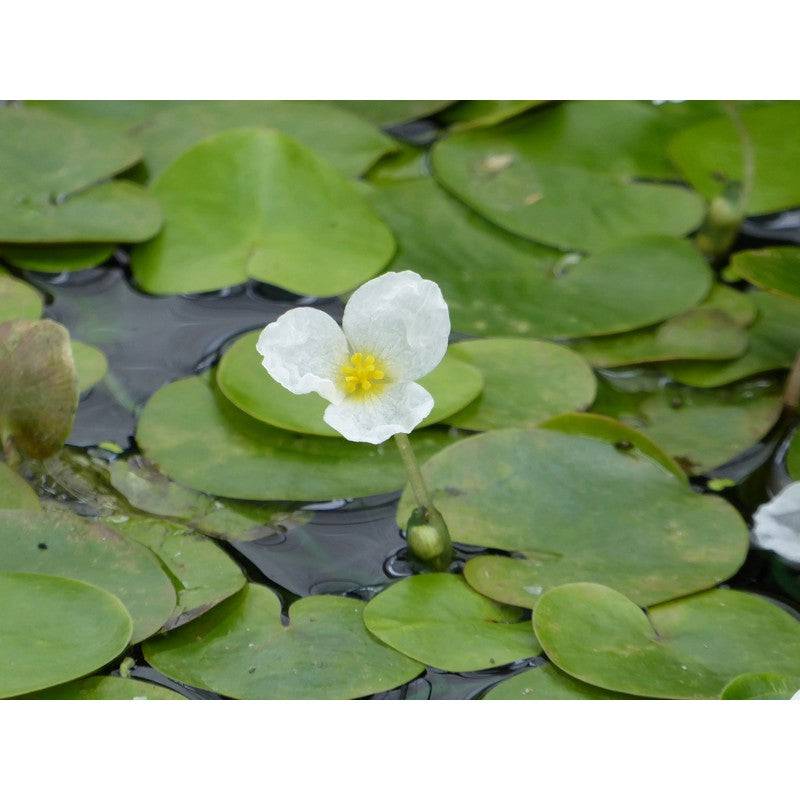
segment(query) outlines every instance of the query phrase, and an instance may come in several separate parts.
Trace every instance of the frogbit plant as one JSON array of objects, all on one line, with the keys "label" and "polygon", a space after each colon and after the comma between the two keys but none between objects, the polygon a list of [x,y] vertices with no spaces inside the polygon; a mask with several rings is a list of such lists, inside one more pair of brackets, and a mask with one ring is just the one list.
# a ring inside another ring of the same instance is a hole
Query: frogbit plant
[{"label": "frogbit plant", "polygon": [[451,560],[452,548],[446,524],[433,504],[407,435],[432,412],[434,401],[429,392],[415,381],[435,369],[446,353],[450,328],[449,311],[438,285],[412,271],[386,273],[362,285],[351,296],[344,311],[341,328],[329,314],[314,308],[293,308],[265,327],[256,345],[264,367],[273,379],[295,395],[315,392],[330,403],[324,413],[324,421],[348,440],[379,445],[394,436],[418,505],[408,525],[408,542],[413,554],[437,569],[445,569]]}]

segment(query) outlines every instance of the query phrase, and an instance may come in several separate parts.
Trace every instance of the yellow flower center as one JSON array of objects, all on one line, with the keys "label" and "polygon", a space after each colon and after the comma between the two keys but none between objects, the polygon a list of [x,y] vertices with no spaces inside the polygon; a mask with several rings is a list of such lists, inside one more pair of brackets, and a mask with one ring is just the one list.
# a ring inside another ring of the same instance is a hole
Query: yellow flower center
[{"label": "yellow flower center", "polygon": [[366,355],[358,351],[350,356],[349,361],[342,366],[341,371],[344,377],[344,384],[346,392],[351,395],[356,394],[362,397],[366,397],[384,387],[385,371],[373,355]]}]

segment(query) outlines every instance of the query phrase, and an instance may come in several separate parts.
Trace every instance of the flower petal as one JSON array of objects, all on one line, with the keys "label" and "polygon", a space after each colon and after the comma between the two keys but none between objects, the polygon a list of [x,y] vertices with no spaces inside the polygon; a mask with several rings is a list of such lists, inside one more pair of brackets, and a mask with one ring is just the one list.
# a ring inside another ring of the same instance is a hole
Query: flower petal
[{"label": "flower petal", "polygon": [[446,352],[450,330],[449,312],[439,286],[411,271],[386,273],[364,284],[351,295],[344,312],[343,327],[352,351],[372,354],[386,366],[388,377],[395,381],[409,381],[418,379],[434,369]]},{"label": "flower petal", "polygon": [[339,381],[339,373],[348,356],[347,342],[341,328],[331,316],[315,308],[296,308],[285,313],[275,321],[264,328],[257,343],[257,350],[263,357],[262,364],[272,378],[294,394],[304,394],[315,392],[331,402],[339,402],[345,395]]},{"label": "flower petal", "polygon": [[800,482],[795,482],[785,487],[771,500],[758,508],[753,517],[753,540],[758,547],[772,551],[793,564],[800,565]]},{"label": "flower petal", "polygon": [[342,401],[331,404],[326,410],[324,416],[325,422],[350,441],[380,444],[396,433],[409,433],[430,414],[434,404],[433,398],[427,390],[415,383],[401,383],[392,385],[368,399],[362,400],[349,396]]}]

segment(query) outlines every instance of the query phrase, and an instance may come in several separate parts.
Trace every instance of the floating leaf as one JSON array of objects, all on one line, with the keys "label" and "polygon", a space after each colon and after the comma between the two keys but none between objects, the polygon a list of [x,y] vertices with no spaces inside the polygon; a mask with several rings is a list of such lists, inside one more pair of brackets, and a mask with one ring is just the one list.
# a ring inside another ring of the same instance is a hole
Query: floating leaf
[{"label": "floating leaf", "polygon": [[[324,422],[323,415],[328,402],[316,394],[296,395],[284,388],[268,375],[262,364],[262,357],[255,348],[261,331],[254,331],[238,339],[224,354],[216,372],[217,384],[225,396],[240,409],[255,418],[276,427],[297,432],[339,438],[340,434]],[[452,355],[446,355],[437,368],[419,381],[434,397],[434,409],[419,427],[425,427],[442,421],[471,402],[481,392],[484,382],[480,371]]]},{"label": "floating leaf", "polygon": [[791,699],[800,689],[800,675],[791,676],[772,673],[748,673],[736,677],[726,685],[719,697],[724,700],[778,700]]},{"label": "floating leaf", "polygon": [[447,124],[452,132],[496,125],[519,115],[548,101],[536,100],[472,100],[460,102],[446,109],[438,115],[439,119]]},{"label": "floating leaf", "polygon": [[764,289],[800,300],[800,247],[787,246],[744,251],[734,254],[729,265],[736,275]]},{"label": "floating leaf", "polygon": [[292,137],[347,176],[355,178],[362,174],[384,154],[397,148],[393,140],[356,115],[327,102],[307,101],[196,101],[179,103],[147,119],[136,131],[145,153],[145,160],[151,178],[157,177],[182,154],[204,139],[222,132],[238,128],[274,129]]},{"label": "floating leaf", "polygon": [[0,461],[0,509],[18,509],[35,510],[39,508],[40,504],[38,497],[29,484],[5,463]]},{"label": "floating leaf", "polygon": [[659,322],[696,306],[708,293],[712,282],[709,268],[688,242],[662,238],[632,242],[582,260],[576,256],[562,256],[554,251],[505,233],[442,192],[429,178],[379,184],[371,195],[375,206],[391,226],[400,247],[392,268],[412,268],[440,284],[449,306],[455,331],[480,335],[524,335],[547,338],[589,336],[626,331]]},{"label": "floating leaf", "polygon": [[442,670],[458,672],[486,669],[538,655],[541,650],[521,609],[502,605],[486,598],[473,591],[460,576],[448,574],[425,574],[412,576],[390,586],[370,601],[364,611],[364,622],[368,630],[384,643],[416,660]]},{"label": "floating leaf", "polygon": [[69,435],[78,401],[76,372],[68,332],[64,327],[50,320],[17,320],[0,324],[0,375],[4,376],[0,384],[0,438],[13,440],[14,446],[33,458],[46,458],[59,450]]},{"label": "floating leaf", "polygon": [[0,256],[15,267],[31,271],[49,273],[74,272],[98,266],[108,260],[116,249],[115,244],[104,244],[83,243],[79,244],[43,245],[3,245],[0,249]]},{"label": "floating leaf", "polygon": [[162,220],[158,205],[143,188],[128,181],[109,179],[138,161],[142,155],[138,146],[130,139],[98,126],[83,126],[40,110],[6,106],[0,109],[0,169],[3,175],[3,185],[0,191],[0,241],[21,243],[72,242],[133,242],[148,239],[158,231]]},{"label": "floating leaf", "polygon": [[[471,586],[488,597],[514,605],[533,607],[546,588],[579,580],[603,581],[645,605],[708,588],[735,573],[745,559],[748,543],[747,527],[734,509],[718,496],[699,496],[667,470],[633,449],[621,449],[606,441],[547,430],[507,429],[480,434],[450,446],[423,465],[436,506],[445,518],[454,541],[518,553],[520,558],[491,555],[476,557],[467,562],[464,574]],[[405,524],[415,504],[406,489],[398,511],[398,522]]]},{"label": "floating leaf", "polygon": [[[795,133],[800,123],[800,102],[777,102],[764,107],[743,109],[740,116],[754,150],[754,187],[748,203],[748,214],[764,214],[800,205],[800,144]],[[670,158],[699,192],[709,199],[721,194],[727,183],[741,182],[743,157],[740,137],[732,120],[724,116],[698,124],[678,134],[669,145]]]},{"label": "floating leaf", "polygon": [[738,325],[742,327],[749,327],[756,318],[757,312],[751,294],[740,291],[719,282],[715,282],[706,298],[700,305],[699,309],[720,311],[725,314]]},{"label": "floating leaf", "polygon": [[121,602],[113,595],[97,587],[79,581],[48,575],[17,573],[0,573],[0,638],[3,654],[0,664],[0,697],[9,697],[39,690],[77,678],[99,669],[125,649],[130,639],[132,627],[131,619]]},{"label": "floating leaf", "polygon": [[387,127],[431,116],[451,105],[454,101],[430,100],[337,100],[334,104],[381,127]]},{"label": "floating leaf", "polygon": [[183,101],[145,100],[37,100],[24,102],[26,106],[43,109],[50,113],[65,117],[75,122],[88,125],[102,124],[113,128],[121,133],[130,131],[148,120],[158,112],[173,106],[181,105]]},{"label": "floating leaf", "polygon": [[488,700],[612,700],[631,699],[630,696],[608,691],[582,682],[559,670],[549,662],[521,672],[499,683],[487,693],[483,699]]},{"label": "floating leaf", "polygon": [[395,251],[392,235],[351,185],[337,171],[301,145],[278,131],[246,129],[225,132],[198,144],[178,158],[157,180],[152,189],[164,208],[165,224],[160,236],[134,250],[132,261],[133,276],[145,291],[156,294],[214,291],[254,278],[300,294],[330,296],[349,291],[381,270]]},{"label": "floating leaf", "polygon": [[451,425],[470,430],[484,430],[507,427],[534,425],[559,414],[588,407],[594,399],[597,381],[587,363],[567,348],[546,342],[522,339],[497,338],[475,340],[457,343],[450,348],[451,355],[478,369],[483,374],[484,388],[480,396],[468,406],[447,420]]},{"label": "floating leaf", "polygon": [[705,473],[728,462],[761,440],[777,421],[781,413],[782,401],[775,385],[743,384],[711,391],[673,385],[665,386],[654,392],[632,392],[618,391],[608,381],[600,381],[598,395],[592,410],[598,413],[618,418],[627,425],[642,431],[678,462],[691,474]]},{"label": "floating leaf", "polygon": [[175,607],[175,593],[169,579],[152,553],[145,548],[128,540],[102,524],[89,522],[64,510],[52,509],[47,511],[0,511],[0,570],[8,572],[24,572],[54,575],[85,581],[114,594],[124,604],[134,621],[133,641],[141,641],[156,632],[171,615]]},{"label": "floating leaf", "polygon": [[77,376],[78,390],[81,395],[87,392],[95,385],[104,378],[108,370],[108,361],[104,353],[99,349],[81,342],[72,340],[71,344],[74,362]]},{"label": "floating leaf", "polygon": [[646,613],[623,595],[603,585],[580,583],[556,587],[542,597],[534,618],[534,628],[550,659],[561,669],[580,680],[617,692],[657,698],[717,698],[731,679],[745,672],[778,672],[790,674],[800,672],[800,624],[790,615],[762,597],[720,588],[650,608]]},{"label": "floating leaf", "polygon": [[422,665],[380,643],[369,634],[361,620],[365,603],[355,599],[325,595],[302,598],[290,607],[288,625],[282,622],[280,601],[271,590],[256,584],[248,584],[242,591],[192,623],[164,637],[150,640],[144,646],[145,659],[157,669],[181,682],[237,699],[351,699],[390,689],[412,679],[422,671]]},{"label": "floating leaf", "polygon": [[[193,377],[167,385],[154,394],[141,413],[136,439],[146,456],[166,475],[195,490],[227,497],[255,500],[319,500],[370,495],[401,489],[407,477],[393,441],[378,447],[324,437],[304,436],[265,425],[239,410],[210,385],[207,379]],[[417,458],[424,460],[453,439],[446,433],[435,429],[425,429],[411,436]]]},{"label": "floating leaf", "polygon": [[28,700],[184,700],[185,698],[167,688],[144,681],[111,676],[94,676],[50,688],[21,698]]},{"label": "floating leaf", "polygon": [[11,276],[0,267],[0,323],[18,319],[37,319],[41,316],[43,308],[43,302],[41,294],[34,288],[28,284]]}]

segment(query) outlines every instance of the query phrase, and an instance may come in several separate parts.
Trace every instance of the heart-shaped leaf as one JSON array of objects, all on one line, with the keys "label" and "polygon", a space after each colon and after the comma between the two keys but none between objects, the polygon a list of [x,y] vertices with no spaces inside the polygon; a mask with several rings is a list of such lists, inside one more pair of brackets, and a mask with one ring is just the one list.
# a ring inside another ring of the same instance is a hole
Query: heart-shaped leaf
[{"label": "heart-shaped leaf", "polygon": [[764,289],[796,299],[800,299],[800,247],[787,246],[743,251],[734,254],[730,263],[731,270],[738,276]]},{"label": "heart-shaped leaf", "polygon": [[724,700],[777,700],[790,699],[800,691],[800,675],[789,676],[772,673],[748,673],[736,677],[725,686],[720,697]]},{"label": "heart-shaped leaf", "polygon": [[184,700],[185,698],[169,689],[144,681],[111,676],[95,676],[78,680],[28,695],[21,699],[32,700]]},{"label": "heart-shaped leaf", "polygon": [[[393,441],[376,447],[327,437],[305,436],[265,425],[239,410],[204,378],[193,377],[167,385],[154,394],[142,412],[137,431],[137,441],[147,457],[166,475],[195,490],[225,497],[254,500],[317,500],[363,496],[398,490],[405,484],[406,474]],[[445,431],[425,428],[411,436],[417,458],[424,460],[453,440]]]},{"label": "heart-shaped leaf", "polygon": [[0,324],[0,375],[4,376],[0,384],[0,437],[3,441],[12,440],[15,447],[34,458],[46,458],[59,450],[69,434],[78,402],[77,379],[69,335],[64,327],[50,320],[16,320]]},{"label": "heart-shaped leaf", "polygon": [[175,607],[175,592],[171,582],[152,553],[101,524],[89,522],[60,508],[46,511],[0,511],[0,571],[48,574],[85,581],[114,594],[124,604],[134,621],[133,641],[141,641],[156,632],[172,614]]},{"label": "heart-shaped leaf", "polygon": [[78,581],[50,575],[19,573],[0,573],[0,638],[3,654],[0,664],[0,697],[12,697],[66,682],[95,671],[110,661],[125,649],[131,637],[132,623],[126,609],[116,597],[100,588]]},{"label": "heart-shaped leaf", "polygon": [[128,181],[109,179],[139,161],[142,152],[132,140],[100,126],[84,126],[37,109],[6,107],[0,109],[0,171],[4,176],[0,196],[0,241],[20,243],[77,242],[133,242],[148,239],[159,230],[161,217],[157,202],[141,187]]},{"label": "heart-shaped leaf", "polygon": [[31,271],[49,273],[74,272],[98,266],[108,260],[116,249],[114,244],[81,243],[77,244],[43,245],[3,245],[0,249],[0,256],[15,267]]},{"label": "heart-shaped leaf", "polygon": [[5,463],[0,461],[0,509],[18,509],[35,510],[39,508],[40,504],[38,497],[29,484]]},{"label": "heart-shaped leaf", "polygon": [[506,338],[494,338],[460,342],[450,348],[451,355],[478,369],[483,374],[484,388],[480,395],[469,405],[447,420],[451,425],[470,430],[486,430],[498,428],[531,426],[562,413],[587,408],[593,401],[596,389],[596,381],[591,369],[585,361],[566,347],[541,341]]},{"label": "heart-shaped leaf", "polygon": [[563,256],[550,249],[514,237],[493,226],[439,189],[429,177],[379,184],[371,194],[374,205],[391,226],[400,246],[392,268],[412,268],[440,284],[449,306],[454,330],[478,335],[527,336],[547,338],[589,336],[621,332],[650,325],[686,311],[701,302],[711,288],[711,272],[690,243],[661,237],[632,242],[582,260],[576,256]]},{"label": "heart-shaped leaf", "polygon": [[599,584],[580,583],[561,586],[547,592],[538,604],[534,619],[534,630],[550,658],[561,669],[580,680],[613,691],[654,698],[717,698],[731,679],[745,672],[775,672],[800,675],[800,622],[762,597],[725,589],[712,590],[651,608],[645,613],[622,594]]},{"label": "heart-shaped leaf", "polygon": [[135,249],[132,259],[133,275],[142,288],[153,294],[165,294],[210,291],[242,283],[251,277],[300,294],[328,296],[347,292],[382,270],[394,252],[393,237],[352,185],[332,167],[292,139],[277,131],[244,129],[222,133],[204,141],[179,157],[156,181],[152,190],[163,206],[166,224],[158,238]]},{"label": "heart-shaped leaf", "polygon": [[281,604],[276,595],[264,586],[249,583],[243,590],[194,622],[162,638],[152,639],[144,645],[145,658],[157,669],[176,680],[238,699],[351,699],[390,689],[412,679],[422,671],[422,665],[380,643],[368,633],[361,619],[365,603],[355,599],[326,595],[310,596],[297,601],[289,608],[289,621],[286,625],[281,618]]},{"label": "heart-shaped leaf", "polygon": [[[471,586],[488,597],[514,605],[532,607],[548,587],[580,580],[604,581],[644,605],[684,595],[713,585],[737,572],[747,552],[748,532],[738,513],[719,497],[699,496],[667,470],[633,448],[622,449],[604,440],[546,430],[507,429],[480,434],[450,446],[422,466],[436,505],[445,518],[454,541],[513,552],[521,558],[482,554],[467,562],[464,574]],[[398,510],[398,522],[405,524],[415,504],[406,489]]]},{"label": "heart-shaped leaf", "polygon": [[579,681],[548,663],[521,672],[499,683],[488,692],[483,699],[488,700],[609,700],[632,699],[629,695],[612,692]]},{"label": "heart-shaped leaf", "polygon": [[[339,433],[326,424],[322,416],[329,402],[315,394],[294,395],[272,379],[261,364],[262,358],[255,348],[260,332],[254,331],[238,339],[225,353],[216,372],[217,384],[225,396],[240,409],[256,419],[282,429],[321,436],[339,437]],[[484,381],[480,371],[460,359],[448,354],[434,371],[419,381],[434,397],[434,409],[419,427],[425,427],[440,422],[466,406],[481,393]]]},{"label": "heart-shaped leaf", "polygon": [[34,288],[28,284],[11,276],[0,267],[0,323],[18,319],[37,319],[41,316],[43,308],[43,302],[41,294]]},{"label": "heart-shaped leaf", "polygon": [[521,609],[499,604],[473,591],[460,576],[448,574],[425,574],[409,577],[390,586],[370,601],[364,611],[364,622],[368,630],[386,644],[416,660],[442,670],[460,672],[487,669],[537,655],[541,652]]}]

